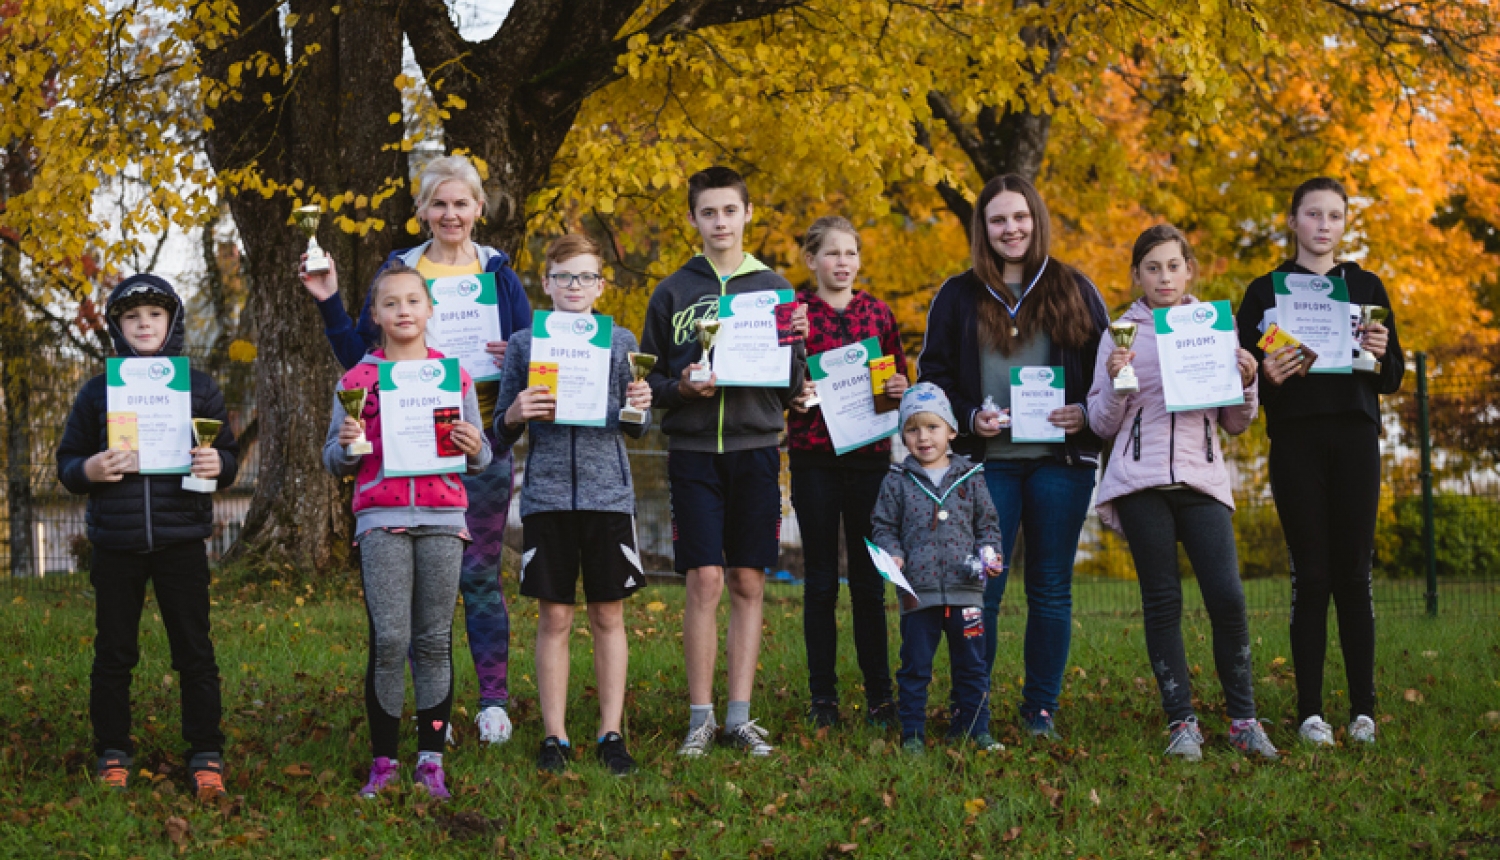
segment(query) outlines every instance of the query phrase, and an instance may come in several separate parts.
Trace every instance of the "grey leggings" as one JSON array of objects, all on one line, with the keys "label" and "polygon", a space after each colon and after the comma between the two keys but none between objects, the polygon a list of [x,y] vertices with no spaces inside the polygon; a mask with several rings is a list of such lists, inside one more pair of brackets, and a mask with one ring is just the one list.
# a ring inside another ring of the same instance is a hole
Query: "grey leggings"
[{"label": "grey leggings", "polygon": [[1250,642],[1230,509],[1205,494],[1185,489],[1148,489],[1114,500],[1134,560],[1141,592],[1148,654],[1168,719],[1174,723],[1194,716],[1189,671],[1181,633],[1182,593],[1176,546],[1181,541],[1196,575],[1212,627],[1214,656],[1230,719],[1255,718]]},{"label": "grey leggings", "polygon": [[366,680],[366,703],[374,757],[396,758],[400,720],[404,702],[406,665],[410,659],[417,710],[419,751],[442,752],[452,707],[453,677],[451,657],[451,636],[464,544],[451,528],[419,527],[396,533],[374,528],[360,537],[359,546],[371,641]]}]

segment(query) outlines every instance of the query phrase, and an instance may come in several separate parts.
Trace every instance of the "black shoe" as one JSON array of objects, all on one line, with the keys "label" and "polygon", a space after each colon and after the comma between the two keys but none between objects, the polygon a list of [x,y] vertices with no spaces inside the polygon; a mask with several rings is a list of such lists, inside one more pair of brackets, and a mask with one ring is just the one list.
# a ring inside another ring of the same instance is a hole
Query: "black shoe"
[{"label": "black shoe", "polygon": [[597,745],[596,754],[600,762],[615,776],[624,776],[634,773],[637,769],[636,763],[627,750],[623,737],[617,732],[608,732]]},{"label": "black shoe", "polygon": [[824,700],[814,700],[809,707],[807,714],[807,720],[815,728],[835,727],[839,725],[841,720],[838,703]]},{"label": "black shoe", "polygon": [[561,773],[567,769],[568,761],[571,757],[571,746],[554,736],[548,736],[542,742],[537,760],[537,766],[540,771],[552,773]]},{"label": "black shoe", "polygon": [[867,712],[866,721],[869,726],[883,730],[899,729],[900,723],[894,702],[887,701],[871,707]]}]

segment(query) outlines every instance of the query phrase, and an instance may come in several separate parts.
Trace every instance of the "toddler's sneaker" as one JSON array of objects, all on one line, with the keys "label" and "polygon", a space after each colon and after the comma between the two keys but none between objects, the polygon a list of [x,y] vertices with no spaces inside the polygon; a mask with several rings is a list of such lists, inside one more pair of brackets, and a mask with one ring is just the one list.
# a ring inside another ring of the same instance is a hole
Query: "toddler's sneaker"
[{"label": "toddler's sneaker", "polygon": [[599,741],[596,751],[596,755],[600,762],[615,776],[626,776],[635,772],[637,768],[636,762],[630,755],[626,747],[623,737],[617,732],[609,732]]},{"label": "toddler's sneaker", "polygon": [[373,761],[367,783],[359,792],[360,797],[368,800],[376,798],[379,793],[396,782],[399,768],[397,761],[386,757],[377,757]]},{"label": "toddler's sneaker", "polygon": [[713,744],[718,732],[718,725],[711,714],[706,721],[696,729],[690,730],[685,740],[677,752],[678,756],[695,757],[700,757],[706,754]]},{"label": "toddler's sneaker", "polygon": [[565,742],[554,736],[549,735],[542,741],[537,760],[537,767],[539,771],[551,773],[561,773],[566,770],[568,761],[571,757],[571,747]]},{"label": "toddler's sneaker", "polygon": [[981,732],[981,733],[970,736],[969,741],[973,743],[978,749],[987,752],[998,752],[1006,750],[1004,745],[998,741],[988,732]]},{"label": "toddler's sneaker", "polygon": [[497,705],[483,708],[476,717],[476,725],[478,729],[481,743],[491,745],[503,744],[511,739],[513,731],[512,723],[505,708]]},{"label": "toddler's sneaker", "polygon": [[888,730],[899,728],[899,719],[894,702],[886,701],[870,707],[866,716],[866,721],[869,726],[883,730]]},{"label": "toddler's sneaker", "polygon": [[1335,744],[1332,726],[1323,720],[1320,715],[1312,715],[1303,721],[1299,729],[1299,736],[1305,741],[1315,746],[1331,746]]},{"label": "toddler's sneaker", "polygon": [[1279,752],[1269,739],[1259,720],[1236,720],[1231,723],[1229,737],[1230,743],[1247,755],[1257,754],[1265,758],[1274,759],[1279,758]]},{"label": "toddler's sneaker", "polygon": [[1057,741],[1061,739],[1055,728],[1053,716],[1045,709],[1032,714],[1022,713],[1022,720],[1026,729],[1034,738],[1051,741]]},{"label": "toddler's sneaker", "polygon": [[429,762],[417,765],[414,778],[416,784],[426,789],[430,797],[436,800],[445,800],[450,799],[451,795],[445,784],[445,775],[441,763]]},{"label": "toddler's sneaker", "polygon": [[202,752],[193,756],[189,763],[189,773],[195,795],[199,801],[213,801],[226,794],[223,779],[223,766],[221,754],[211,752]]},{"label": "toddler's sneaker", "polygon": [[839,725],[841,719],[837,702],[832,702],[824,700],[813,700],[807,713],[807,719],[813,728],[831,728]]},{"label": "toddler's sneaker", "polygon": [[118,750],[105,750],[103,755],[99,758],[96,767],[96,776],[100,783],[118,792],[127,789],[133,759],[130,755]]},{"label": "toddler's sneaker", "polygon": [[1376,737],[1376,724],[1370,716],[1360,714],[1350,725],[1348,729],[1348,738],[1352,741],[1365,744],[1374,744]]},{"label": "toddler's sneaker", "polygon": [[1202,761],[1202,746],[1204,739],[1195,716],[1175,723],[1170,726],[1170,739],[1165,755],[1178,757],[1186,761]]},{"label": "toddler's sneaker", "polygon": [[919,736],[911,736],[902,741],[901,749],[904,754],[913,757],[921,757],[925,755],[925,743],[923,738]]},{"label": "toddler's sneaker", "polygon": [[768,741],[768,732],[757,724],[753,719],[727,730],[723,735],[722,742],[731,747],[748,751],[751,756],[758,757],[768,756],[776,749]]}]

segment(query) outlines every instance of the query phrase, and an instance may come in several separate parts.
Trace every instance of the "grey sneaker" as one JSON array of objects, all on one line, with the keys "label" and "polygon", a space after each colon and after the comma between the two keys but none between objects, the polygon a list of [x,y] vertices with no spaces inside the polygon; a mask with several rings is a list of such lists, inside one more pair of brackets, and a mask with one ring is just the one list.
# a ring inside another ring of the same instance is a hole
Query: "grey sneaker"
[{"label": "grey sneaker", "polygon": [[1280,753],[1270,740],[1260,722],[1256,720],[1241,724],[1237,721],[1231,724],[1229,739],[1230,743],[1247,755],[1258,755],[1270,759],[1277,759]]},{"label": "grey sneaker", "polygon": [[1359,715],[1350,725],[1348,729],[1348,738],[1352,741],[1365,744],[1374,744],[1376,737],[1376,725],[1373,719],[1366,715]]},{"label": "grey sneaker", "polygon": [[1180,757],[1184,761],[1201,761],[1204,739],[1196,718],[1191,718],[1173,723],[1171,727],[1169,744],[1164,755]]},{"label": "grey sneaker", "polygon": [[925,747],[924,738],[914,736],[905,739],[902,743],[901,749],[905,755],[912,757],[920,757],[925,755]]},{"label": "grey sneaker", "polygon": [[776,749],[768,741],[768,733],[753,720],[740,724],[731,729],[726,730],[721,741],[728,746],[748,751],[751,756],[760,757],[768,756]]},{"label": "grey sneaker", "polygon": [[711,714],[706,722],[697,728],[690,731],[678,751],[678,756],[699,757],[705,755],[712,746],[718,733],[718,725]]},{"label": "grey sneaker", "polygon": [[1335,744],[1332,726],[1323,720],[1320,715],[1314,715],[1307,718],[1301,725],[1299,729],[1299,736],[1305,741],[1315,746],[1331,746]]},{"label": "grey sneaker", "polygon": [[970,736],[969,740],[973,743],[978,750],[989,752],[998,752],[1006,750],[1004,745],[987,732],[982,732],[978,734]]}]

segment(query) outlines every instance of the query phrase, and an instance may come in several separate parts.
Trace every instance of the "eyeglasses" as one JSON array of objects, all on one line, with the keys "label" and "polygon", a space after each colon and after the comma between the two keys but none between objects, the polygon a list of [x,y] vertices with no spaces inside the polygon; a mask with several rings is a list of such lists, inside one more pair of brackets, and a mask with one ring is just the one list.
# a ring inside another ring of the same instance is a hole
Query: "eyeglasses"
[{"label": "eyeglasses", "polygon": [[575,284],[579,285],[585,288],[593,288],[604,280],[602,275],[595,273],[580,273],[576,274],[566,273],[553,273],[546,276],[548,280],[554,287],[565,288]]}]

